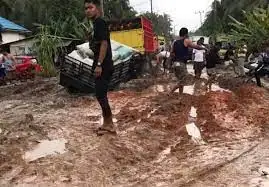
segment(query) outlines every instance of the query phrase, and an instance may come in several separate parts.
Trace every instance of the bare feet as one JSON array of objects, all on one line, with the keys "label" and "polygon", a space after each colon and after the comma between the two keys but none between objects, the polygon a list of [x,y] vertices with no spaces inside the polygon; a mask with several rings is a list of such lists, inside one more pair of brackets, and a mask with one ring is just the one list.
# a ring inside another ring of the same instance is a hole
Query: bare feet
[{"label": "bare feet", "polygon": [[112,117],[108,118],[110,119],[104,119],[104,123],[102,127],[98,128],[97,133],[98,136],[101,136],[107,134],[111,134],[115,135],[117,134],[113,123]]}]

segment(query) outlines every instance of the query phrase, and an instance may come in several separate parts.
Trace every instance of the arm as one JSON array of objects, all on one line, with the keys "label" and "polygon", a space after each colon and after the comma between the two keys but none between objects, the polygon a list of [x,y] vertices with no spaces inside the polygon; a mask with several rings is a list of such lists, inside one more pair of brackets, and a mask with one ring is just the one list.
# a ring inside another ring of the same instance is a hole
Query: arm
[{"label": "arm", "polygon": [[192,57],[192,61],[196,60],[195,59],[195,52],[197,51],[193,50]]},{"label": "arm", "polygon": [[11,59],[13,63],[13,65],[17,64],[17,61],[15,57],[13,56],[11,56]]},{"label": "arm", "polygon": [[170,58],[173,58],[175,56],[174,49],[174,43],[176,42],[173,42],[170,53]]},{"label": "arm", "polygon": [[199,50],[205,50],[206,48],[202,46],[200,46],[196,44],[195,44],[189,39],[185,39],[184,43],[186,47],[187,47]]},{"label": "arm", "polygon": [[160,61],[161,58],[161,55],[159,54],[155,56],[157,57],[156,58],[157,64],[160,64],[161,59]]},{"label": "arm", "polygon": [[256,69],[254,70],[257,71],[264,65],[263,59],[263,57],[261,54],[258,58],[258,65]]},{"label": "arm", "polygon": [[95,38],[97,42],[100,42],[100,50],[98,59],[97,59],[99,64],[101,64],[101,65],[97,66],[95,70],[96,77],[100,77],[102,74],[102,66],[101,66],[104,60],[106,56],[108,48],[108,40],[110,39],[109,36],[109,32],[108,27],[105,21],[101,19],[96,23],[96,25]]},{"label": "arm", "polygon": [[248,57],[248,61],[247,59],[248,63],[252,63],[254,60],[254,55],[252,54]]},{"label": "arm", "polygon": [[100,52],[98,60],[98,62],[103,63],[104,60],[106,55],[108,46],[108,42],[106,40],[102,40],[104,41],[101,41]]}]

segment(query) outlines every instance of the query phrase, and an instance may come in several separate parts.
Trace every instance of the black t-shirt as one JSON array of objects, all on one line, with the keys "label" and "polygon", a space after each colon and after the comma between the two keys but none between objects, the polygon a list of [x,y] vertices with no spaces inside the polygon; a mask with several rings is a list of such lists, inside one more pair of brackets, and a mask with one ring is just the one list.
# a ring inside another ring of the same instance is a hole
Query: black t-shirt
[{"label": "black t-shirt", "polygon": [[185,39],[180,39],[182,40],[176,40],[173,45],[173,51],[175,55],[174,61],[181,61],[187,63],[189,52],[189,48],[184,45],[184,43]]},{"label": "black t-shirt", "polygon": [[232,48],[229,48],[225,54],[224,60],[228,61],[228,59],[229,61],[231,57],[234,56],[234,53]]},{"label": "black t-shirt", "polygon": [[108,45],[106,55],[102,64],[103,71],[104,70],[111,70],[113,67],[112,54],[110,38],[110,35],[107,23],[101,18],[98,18],[93,21],[93,32],[91,37],[89,40],[90,48],[93,50],[94,54],[94,61],[93,68],[95,68],[98,62],[99,55],[100,51],[101,41],[107,41]]},{"label": "black t-shirt", "polygon": [[212,47],[209,52],[206,56],[206,68],[214,68],[216,65],[220,60],[220,59],[217,48],[216,47]]}]

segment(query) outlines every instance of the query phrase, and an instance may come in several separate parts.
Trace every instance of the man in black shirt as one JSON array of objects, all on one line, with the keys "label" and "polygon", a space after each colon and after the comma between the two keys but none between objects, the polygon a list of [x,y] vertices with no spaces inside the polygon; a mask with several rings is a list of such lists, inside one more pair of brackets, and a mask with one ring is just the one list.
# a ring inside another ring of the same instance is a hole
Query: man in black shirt
[{"label": "man in black shirt", "polygon": [[219,63],[220,59],[219,53],[221,46],[221,44],[220,43],[216,43],[210,50],[209,52],[206,56],[206,63],[207,73],[209,77],[207,84],[207,86],[209,86],[210,91],[211,89],[212,84],[215,80],[217,75],[216,68],[216,64]]},{"label": "man in black shirt", "polygon": [[88,18],[90,18],[93,22],[93,32],[89,39],[90,48],[94,51],[94,59],[93,68],[95,75],[95,84],[96,96],[99,103],[102,109],[102,113],[104,121],[103,126],[99,128],[97,134],[102,135],[106,133],[116,133],[113,123],[112,118],[112,114],[110,106],[108,100],[107,95],[109,83],[113,72],[113,68],[112,53],[110,39],[110,35],[107,23],[101,18],[100,0],[85,0],[85,12]]}]

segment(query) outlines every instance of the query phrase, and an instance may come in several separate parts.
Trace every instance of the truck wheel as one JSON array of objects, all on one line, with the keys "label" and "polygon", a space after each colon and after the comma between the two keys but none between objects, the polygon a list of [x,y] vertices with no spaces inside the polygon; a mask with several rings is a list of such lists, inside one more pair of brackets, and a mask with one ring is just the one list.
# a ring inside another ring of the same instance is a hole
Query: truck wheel
[{"label": "truck wheel", "polygon": [[73,94],[79,93],[77,92],[79,91],[75,88],[71,86],[67,88],[68,93]]},{"label": "truck wheel", "polygon": [[148,55],[146,55],[143,60],[143,64],[142,67],[143,65],[142,72],[144,73],[153,74],[153,68],[152,64],[151,59]]}]

